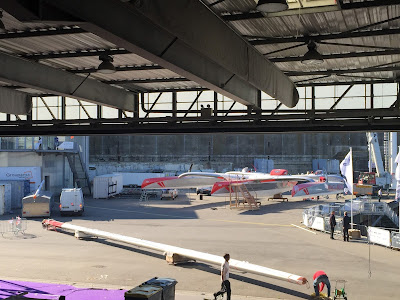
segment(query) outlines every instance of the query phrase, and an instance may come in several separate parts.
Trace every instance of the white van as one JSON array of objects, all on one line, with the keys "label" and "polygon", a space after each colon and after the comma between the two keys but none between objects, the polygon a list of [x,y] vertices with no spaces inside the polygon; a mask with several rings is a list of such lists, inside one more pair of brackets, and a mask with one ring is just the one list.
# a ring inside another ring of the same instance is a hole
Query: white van
[{"label": "white van", "polygon": [[161,200],[168,198],[171,198],[173,201],[176,197],[177,199],[178,194],[178,190],[176,189],[166,189],[162,190],[161,196]]},{"label": "white van", "polygon": [[61,215],[70,214],[75,214],[82,215],[84,211],[84,199],[83,194],[81,188],[63,188],[62,191],[60,198],[60,204],[59,206]]}]

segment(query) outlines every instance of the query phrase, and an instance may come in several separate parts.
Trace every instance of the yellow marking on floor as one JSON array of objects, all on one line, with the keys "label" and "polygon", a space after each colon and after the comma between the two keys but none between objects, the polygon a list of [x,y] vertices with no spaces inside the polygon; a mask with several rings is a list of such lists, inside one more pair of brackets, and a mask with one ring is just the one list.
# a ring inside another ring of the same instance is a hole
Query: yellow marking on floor
[{"label": "yellow marking on floor", "polygon": [[279,224],[271,224],[255,222],[237,221],[229,220],[211,219],[202,219],[205,220],[213,221],[226,222],[232,223],[249,224],[255,225],[272,226],[277,226],[288,227],[292,227],[291,225]]},{"label": "yellow marking on floor", "polygon": [[306,231],[312,233],[316,235],[316,233],[303,227],[293,224],[290,224],[290,225]]},{"label": "yellow marking on floor", "polygon": [[98,209],[117,211],[128,213],[131,212],[143,214],[160,216],[169,217],[188,219],[199,220],[213,221],[222,222],[232,223],[247,224],[255,225],[268,226],[288,227],[292,227],[292,225],[278,224],[271,224],[256,222],[236,221],[231,220],[215,219],[205,219],[190,217],[173,215],[156,213],[152,213],[133,210],[125,210],[110,208],[99,207],[91,206],[87,206],[86,204],[86,208],[87,207]]},{"label": "yellow marking on floor", "polygon": [[125,210],[110,208],[99,207],[91,206],[87,206],[86,204],[86,207],[94,208],[99,209],[116,211],[125,212],[131,212],[145,214],[150,215],[154,215],[168,217],[180,218],[189,219],[197,219],[199,218],[181,216],[164,214],[156,213],[152,213],[139,211],[133,210]]}]

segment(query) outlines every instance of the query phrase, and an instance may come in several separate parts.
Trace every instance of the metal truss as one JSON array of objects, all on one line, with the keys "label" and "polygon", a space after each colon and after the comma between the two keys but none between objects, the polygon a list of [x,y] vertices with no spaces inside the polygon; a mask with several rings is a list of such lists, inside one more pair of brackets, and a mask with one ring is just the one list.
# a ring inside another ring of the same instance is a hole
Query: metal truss
[{"label": "metal truss", "polygon": [[[97,112],[90,114],[87,108],[81,101],[77,100],[77,105],[83,111],[82,118],[66,119],[66,112],[68,108],[64,97],[61,98],[61,106],[53,109],[46,102],[46,97],[38,97],[52,117],[45,120],[41,119],[35,120],[29,114],[24,120],[18,116],[12,119],[10,114],[4,121],[0,121],[0,135],[14,136],[43,135],[85,135],[108,134],[176,134],[199,133],[261,133],[294,132],[321,132],[336,131],[340,132],[369,131],[400,131],[400,94],[397,95],[397,99],[384,108],[374,108],[374,92],[373,85],[370,86],[370,109],[353,108],[349,109],[338,109],[339,104],[347,100],[346,96],[355,85],[351,84],[335,101],[331,106],[324,109],[316,109],[317,102],[315,88],[311,89],[310,109],[286,109],[280,104],[271,109],[253,109],[249,107],[242,109],[234,109],[236,102],[232,101],[227,103],[228,109],[218,109],[218,98],[216,92],[213,99],[206,99],[207,103],[214,103],[213,109],[209,108],[208,114],[204,114],[204,108],[197,108],[205,99],[201,99],[202,91],[198,92],[192,101],[185,100],[187,104],[183,110],[177,99],[177,92],[172,93],[168,109],[157,108],[163,93],[161,91],[153,100],[145,102],[146,93],[139,96],[133,114],[118,109],[118,118],[105,118],[102,113],[103,107],[97,104]],[[53,111],[60,108],[61,113],[58,119]],[[139,117],[142,113],[143,117]]]},{"label": "metal truss", "polygon": [[318,132],[383,131],[400,131],[400,111],[396,109],[376,110],[377,109],[358,114],[359,110],[351,110],[344,113],[333,113],[318,111],[301,114],[287,114],[283,116],[274,116],[271,111],[270,116],[252,114],[245,116],[230,117],[226,116],[206,118],[184,117],[104,119],[56,120],[24,121],[20,120],[12,121],[0,121],[0,135],[14,136],[47,135],[87,135],[110,134],[177,134],[200,133],[256,133],[299,132]]}]

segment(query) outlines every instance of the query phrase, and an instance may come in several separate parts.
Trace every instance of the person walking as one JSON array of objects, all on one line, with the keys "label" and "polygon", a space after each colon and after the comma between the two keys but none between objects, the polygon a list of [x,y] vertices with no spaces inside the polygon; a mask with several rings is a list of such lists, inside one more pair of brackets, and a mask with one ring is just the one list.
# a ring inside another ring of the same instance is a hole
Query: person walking
[{"label": "person walking", "polygon": [[326,284],[328,291],[328,297],[330,297],[331,285],[328,277],[324,271],[317,271],[313,276],[313,280],[314,280],[313,284],[315,293],[315,296],[318,297],[320,292],[322,292],[323,289]]},{"label": "person walking", "polygon": [[333,234],[334,234],[334,230],[336,225],[335,212],[333,211],[332,210],[331,215],[329,221],[331,232],[331,237],[329,238],[334,239]]},{"label": "person walking", "polygon": [[226,291],[227,296],[227,300],[231,300],[231,290],[229,278],[229,263],[230,255],[227,253],[223,256],[225,260],[221,265],[221,282],[222,280],[221,286],[221,290],[213,294],[214,298],[214,300],[216,300],[219,295],[223,295]]},{"label": "person walking", "polygon": [[380,203],[382,196],[382,189],[379,189],[378,194],[378,200]]},{"label": "person walking", "polygon": [[350,242],[349,241],[349,235],[348,231],[350,227],[350,224],[351,218],[349,217],[347,212],[344,213],[343,222],[343,237],[344,241]]}]

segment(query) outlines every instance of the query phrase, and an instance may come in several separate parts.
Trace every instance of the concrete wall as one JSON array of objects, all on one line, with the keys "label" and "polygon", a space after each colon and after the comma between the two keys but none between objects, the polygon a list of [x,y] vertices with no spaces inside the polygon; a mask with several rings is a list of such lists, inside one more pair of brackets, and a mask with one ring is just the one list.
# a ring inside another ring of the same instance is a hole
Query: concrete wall
[{"label": "concrete wall", "polygon": [[60,153],[37,153],[34,151],[17,151],[11,152],[0,152],[0,167],[41,167],[42,176],[42,181],[47,177],[49,181],[49,191],[53,192],[56,195],[60,195],[62,188],[73,187],[73,177],[67,160],[64,154]]},{"label": "concrete wall", "polygon": [[3,167],[42,167],[42,157],[40,156],[36,153],[32,151],[33,152],[23,152],[17,151],[15,152],[0,152],[0,166]]},{"label": "concrete wall", "polygon": [[147,172],[156,171],[179,172],[188,170],[190,164],[194,163],[194,169],[213,169],[219,172],[246,167],[252,167],[255,158],[269,158],[273,160],[275,168],[286,168],[293,174],[312,170],[312,160],[317,158],[326,159],[337,159],[341,161],[349,151],[349,147],[353,147],[355,170],[367,170],[368,152],[365,133],[313,133],[308,134],[225,134],[200,135],[126,136],[90,136],[90,177],[116,171]]}]

